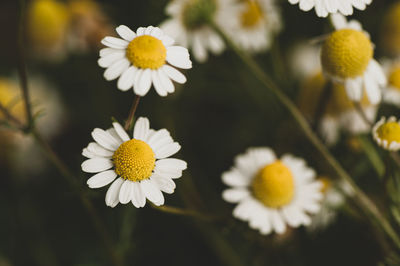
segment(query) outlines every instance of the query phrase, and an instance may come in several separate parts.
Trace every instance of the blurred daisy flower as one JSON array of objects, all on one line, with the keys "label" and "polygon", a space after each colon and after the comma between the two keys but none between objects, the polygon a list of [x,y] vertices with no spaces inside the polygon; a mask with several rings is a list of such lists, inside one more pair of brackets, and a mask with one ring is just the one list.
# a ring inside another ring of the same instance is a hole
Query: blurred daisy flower
[{"label": "blurred daisy flower", "polygon": [[398,122],[396,118],[392,116],[388,119],[382,117],[374,126],[372,130],[373,137],[377,144],[383,148],[387,150],[394,151],[398,151],[400,148],[400,122]]},{"label": "blurred daisy flower", "polygon": [[259,52],[265,50],[270,47],[275,34],[281,30],[282,24],[279,10],[275,4],[274,0],[243,0],[238,3],[232,4],[231,7],[224,10],[223,14],[225,23],[221,25],[226,33],[229,35],[232,40],[238,44],[241,48],[250,52]]},{"label": "blurred daisy flower", "polygon": [[398,1],[391,5],[383,17],[383,20],[381,32],[381,44],[386,54],[392,56],[400,56],[400,2]]},{"label": "blurred daisy flower", "polygon": [[[41,135],[50,140],[57,136],[61,131],[62,127],[65,123],[66,114],[62,103],[60,97],[54,87],[47,81],[40,76],[30,75],[29,83],[30,95],[33,113],[36,116],[35,123],[37,129]],[[45,168],[47,159],[43,156],[39,156],[42,152],[40,147],[31,136],[18,131],[8,130],[5,126],[0,132],[0,141],[1,159],[6,161],[14,172],[22,177],[27,175],[27,173],[34,174],[39,173]],[[0,103],[7,108],[13,116],[23,123],[26,123],[26,111],[25,107],[17,80],[10,78],[0,77]],[[3,113],[0,111],[0,120],[4,119]]]},{"label": "blurred daisy flower", "polygon": [[360,10],[364,10],[373,0],[289,0],[289,3],[294,4],[299,4],[299,8],[304,11],[308,11],[314,8],[317,16],[322,17],[326,17],[330,14],[333,14],[339,12],[344,15],[348,16],[353,14],[353,7]]},{"label": "blurred daisy flower", "polygon": [[279,234],[285,233],[287,225],[291,227],[298,227],[302,225],[309,225],[311,222],[310,214],[314,214],[318,212],[320,208],[320,201],[323,196],[321,192],[322,183],[315,180],[315,172],[307,166],[304,160],[287,154],[278,159],[270,148],[265,147],[248,149],[245,154],[241,154],[235,158],[235,165],[228,171],[222,174],[222,181],[227,185],[231,187],[223,192],[223,198],[230,203],[238,203],[234,209],[233,216],[244,221],[248,221],[251,228],[259,230],[261,234],[268,234],[274,231]]},{"label": "blurred daisy flower", "polygon": [[[328,145],[334,145],[339,139],[341,130],[354,134],[365,133],[370,132],[370,125],[365,121],[362,118],[355,108],[353,102],[348,98],[344,85],[339,83],[332,83],[331,92],[322,111],[318,110],[323,92],[327,85],[328,81],[322,73],[320,64],[317,64],[320,52],[320,49],[316,46],[306,46],[301,44],[292,51],[292,61],[296,68],[292,70],[298,72],[300,83],[300,89],[297,102],[300,109],[307,118],[311,121],[317,117],[316,112],[324,112],[320,117],[320,122],[318,130]],[[364,92],[360,105],[369,121],[375,121],[377,110],[377,105],[371,104]]]},{"label": "blurred daisy flower", "polygon": [[174,192],[175,184],[173,180],[182,176],[182,171],[186,169],[187,165],[185,161],[173,158],[167,158],[180,150],[181,146],[176,142],[175,143],[166,129],[156,130],[150,129],[149,120],[142,117],[137,119],[133,132],[132,140],[119,123],[113,123],[113,128],[106,130],[97,128],[93,130],[92,135],[95,142],[92,142],[84,149],[82,154],[89,159],[82,163],[82,171],[89,173],[98,173],[88,179],[87,183],[90,188],[100,188],[112,183],[107,192],[105,200],[107,206],[114,207],[119,203],[126,204],[130,202],[137,208],[144,207],[147,199],[158,206],[165,204],[162,192],[170,194]]},{"label": "blurred daisy flower", "polygon": [[205,62],[208,57],[208,50],[215,54],[221,53],[224,49],[225,45],[222,39],[208,24],[211,19],[214,23],[221,26],[225,23],[223,20],[223,11],[229,9],[232,0],[174,0],[166,6],[166,12],[171,18],[162,23],[160,26],[165,32],[173,37],[177,42],[185,47],[190,47],[196,60],[200,62]]},{"label": "blurred daisy flower", "polygon": [[388,60],[384,62],[383,63],[383,67],[386,73],[386,74],[388,81],[387,85],[383,92],[383,101],[397,106],[398,107],[400,107],[400,60]]},{"label": "blurred daisy flower", "polygon": [[100,49],[100,58],[98,61],[99,66],[106,68],[104,75],[105,79],[110,81],[119,77],[117,85],[119,90],[126,91],[133,87],[134,93],[140,96],[145,96],[153,84],[156,91],[160,96],[167,96],[168,93],[173,93],[175,89],[171,79],[179,83],[186,83],[186,77],[172,66],[185,69],[190,69],[192,65],[187,48],[179,46],[173,46],[174,40],[163,32],[160,28],[151,26],[147,27],[139,27],[135,33],[126,26],[122,25],[115,29],[122,38],[110,37],[106,37],[101,41],[107,48]]},{"label": "blurred daisy flower", "polygon": [[340,14],[335,14],[331,16],[332,22],[336,30],[327,37],[322,45],[321,54],[321,62],[324,74],[337,83],[343,84],[350,99],[354,101],[359,101],[363,98],[364,88],[369,101],[373,104],[379,103],[381,99],[381,87],[386,86],[386,78],[380,65],[377,61],[373,59],[373,47],[368,34],[362,31],[360,23],[354,20],[349,22]]}]

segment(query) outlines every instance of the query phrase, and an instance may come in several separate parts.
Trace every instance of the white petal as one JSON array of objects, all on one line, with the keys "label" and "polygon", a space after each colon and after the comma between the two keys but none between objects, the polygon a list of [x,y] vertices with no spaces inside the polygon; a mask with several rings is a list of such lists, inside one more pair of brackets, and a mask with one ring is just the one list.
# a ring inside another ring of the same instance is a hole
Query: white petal
[{"label": "white petal", "polygon": [[105,70],[104,74],[104,78],[108,81],[114,80],[115,79],[119,76],[125,71],[129,68],[130,63],[126,58],[122,58],[124,59],[119,60],[114,63],[108,68]]},{"label": "white petal", "polygon": [[137,82],[134,86],[134,90],[137,95],[141,96],[145,96],[151,87],[152,82],[151,75],[152,70],[150,69],[144,69],[137,81]]},{"label": "white petal", "polygon": [[147,179],[140,182],[141,186],[142,189],[146,198],[152,202],[156,205],[159,206],[164,204],[164,197],[160,190],[154,182],[150,179]]},{"label": "white petal", "polygon": [[368,75],[364,75],[364,84],[365,88],[368,98],[371,103],[372,104],[376,104],[380,102],[381,100],[381,93],[380,89],[378,85],[372,77]]},{"label": "white petal", "polygon": [[116,28],[117,33],[124,39],[129,42],[133,40],[136,36],[136,35],[131,29],[124,25],[120,25],[120,26]]},{"label": "white petal", "polygon": [[158,159],[162,159],[170,156],[176,153],[180,150],[181,146],[176,142],[166,145],[155,151],[156,158]]},{"label": "white petal", "polygon": [[99,157],[108,157],[108,158],[113,156],[114,152],[106,149],[101,146],[97,143],[96,142],[92,142],[88,145],[87,149],[92,153]]},{"label": "white petal", "polygon": [[133,190],[132,195],[132,203],[136,208],[140,208],[145,206],[146,200],[146,198],[142,190],[141,185],[139,182],[133,182],[132,189]]},{"label": "white petal", "polygon": [[[110,48],[102,48],[99,52],[99,56],[102,57],[103,57],[107,56],[116,52],[121,52],[121,50],[120,49]],[[122,52],[124,52],[123,50]]]},{"label": "white petal", "polygon": [[[99,66],[104,67],[102,68],[107,68],[109,67],[116,62],[124,58],[126,53],[125,50],[115,50],[115,51],[111,53],[99,58],[98,61]],[[110,47],[109,49],[111,49]]]},{"label": "white petal", "polygon": [[119,38],[111,37],[108,36],[108,37],[103,38],[101,41],[102,44],[109,47],[117,49],[124,49],[128,46],[129,42],[126,41]]},{"label": "white petal", "polygon": [[189,58],[189,54],[184,49],[186,48],[180,47],[179,47],[183,49],[175,49],[179,46],[172,46],[167,48],[167,62],[174,66],[185,69],[189,69],[192,67],[192,63]]},{"label": "white petal", "polygon": [[115,122],[114,121],[113,126],[114,128],[121,139],[125,142],[129,140],[130,140],[130,138],[124,129],[119,123]]},{"label": "white petal", "polygon": [[113,168],[113,164],[111,160],[106,158],[93,158],[91,159],[85,160],[81,165],[81,167],[84,172],[91,173],[96,173],[110,169],[112,166]]},{"label": "white petal", "polygon": [[169,36],[165,35],[161,38],[161,39],[163,43],[166,47],[170,46],[174,44],[174,39]]},{"label": "white petal", "polygon": [[109,170],[97,174],[93,176],[87,180],[87,183],[90,188],[99,188],[107,185],[111,183],[117,176],[116,172],[113,170]]},{"label": "white petal", "polygon": [[154,85],[154,87],[157,93],[161,96],[167,96],[167,91],[162,82],[160,78],[159,71],[161,70],[155,70],[157,71],[152,71],[152,81]]},{"label": "white petal", "polygon": [[137,68],[134,66],[130,66],[129,68],[122,73],[118,81],[117,85],[118,89],[123,90],[121,91],[126,91],[133,87],[135,75]]},{"label": "white petal", "polygon": [[120,137],[114,128],[113,127],[106,130],[106,132],[112,136],[116,142],[117,144],[118,142],[118,147],[124,142]]},{"label": "white petal", "polygon": [[169,194],[173,193],[176,187],[175,182],[168,178],[165,178],[156,174],[153,174],[151,178],[150,178],[157,186],[160,190],[164,192]]},{"label": "white petal", "polygon": [[201,37],[197,35],[196,34],[193,38],[193,54],[196,60],[202,63],[206,61],[208,57],[206,49],[203,43],[202,42]]},{"label": "white petal", "polygon": [[82,155],[87,158],[93,158],[97,157],[97,156],[86,148],[84,148],[82,152]]},{"label": "white petal", "polygon": [[347,24],[347,20],[346,19],[342,14],[338,13],[334,14],[331,14],[330,16],[331,22],[336,30],[345,28]]},{"label": "white petal", "polygon": [[164,146],[173,142],[173,140],[168,131],[169,130],[163,129],[156,131],[152,136],[147,139],[147,143],[150,145],[154,152],[155,151],[156,151],[163,146]]},{"label": "white petal", "polygon": [[139,27],[136,31],[137,36],[139,36],[143,35],[146,29],[147,28],[141,27]]},{"label": "white petal", "polygon": [[92,134],[91,134],[94,140],[99,144],[106,149],[113,151],[117,150],[120,144],[110,133],[98,128],[95,128],[92,132]]},{"label": "white petal", "polygon": [[350,99],[354,101],[359,101],[361,100],[363,91],[362,90],[362,79],[360,78],[356,78],[354,79],[349,79],[345,81],[345,86],[347,94]]},{"label": "white petal", "polygon": [[150,124],[148,119],[143,117],[139,117],[135,123],[133,135],[134,139],[138,139],[144,141],[146,141],[147,136],[148,136]]},{"label": "white petal", "polygon": [[153,26],[149,26],[145,29],[144,34],[146,35],[150,35],[154,28]]},{"label": "white petal", "polygon": [[125,179],[119,178],[115,180],[109,188],[106,194],[105,201],[107,206],[114,207],[119,203],[119,193],[121,186]]},{"label": "white petal", "polygon": [[250,195],[249,191],[246,189],[226,189],[225,191],[224,189],[222,196],[225,201],[232,203],[236,203],[241,201]]},{"label": "white petal", "polygon": [[163,32],[159,27],[155,27],[151,30],[150,35],[158,39],[159,39],[163,36]]},{"label": "white petal", "polygon": [[277,210],[273,209],[272,209],[270,213],[271,221],[273,227],[275,232],[279,234],[281,234],[285,232],[286,227],[282,217],[281,216]]},{"label": "white petal", "polygon": [[186,82],[186,77],[179,71],[172,67],[168,65],[164,65],[162,68],[162,69],[167,76],[176,82],[182,84]]},{"label": "white petal", "polygon": [[222,175],[222,180],[226,185],[234,187],[241,187],[248,186],[251,179],[243,177],[243,175],[236,169],[232,169],[231,171],[225,172]]},{"label": "white petal", "polygon": [[173,158],[169,158],[165,159],[157,160],[155,164],[156,164],[156,168],[157,167],[161,170],[167,171],[170,170],[185,170],[187,167],[187,163],[184,161],[179,159]]},{"label": "white petal", "polygon": [[131,201],[133,194],[133,189],[132,184],[133,182],[129,180],[125,180],[123,184],[121,186],[119,193],[119,200],[122,204],[126,204]]}]

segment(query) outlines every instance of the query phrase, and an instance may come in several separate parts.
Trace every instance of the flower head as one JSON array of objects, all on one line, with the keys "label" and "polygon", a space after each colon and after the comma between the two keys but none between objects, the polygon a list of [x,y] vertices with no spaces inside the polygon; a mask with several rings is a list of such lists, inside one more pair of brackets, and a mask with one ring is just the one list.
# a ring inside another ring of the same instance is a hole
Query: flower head
[{"label": "flower head", "polygon": [[292,227],[297,227],[301,225],[308,225],[312,222],[309,215],[318,212],[319,208],[319,202],[322,198],[321,188],[322,184],[315,180],[315,172],[306,166],[304,161],[291,155],[285,155],[278,159],[270,148],[249,148],[246,153],[236,157],[234,166],[222,175],[222,179],[225,184],[232,187],[223,192],[223,197],[226,201],[238,204],[233,211],[233,215],[237,218],[249,222],[250,228],[257,229],[263,234],[268,234],[274,231],[281,234],[285,232],[286,224]]},{"label": "flower head", "polygon": [[228,9],[232,0],[173,0],[166,6],[166,13],[171,17],[164,22],[160,26],[165,32],[169,34],[180,44],[191,49],[196,60],[200,62],[205,62],[208,57],[208,50],[215,54],[221,53],[224,49],[225,45],[221,37],[209,26],[209,22],[212,21],[222,26],[224,24],[223,17],[224,10]]},{"label": "flower head", "polygon": [[387,150],[396,151],[400,149],[400,122],[398,122],[396,118],[393,116],[386,120],[383,116],[374,126],[372,132],[374,140],[378,143],[378,145]]},{"label": "flower head", "polygon": [[165,96],[169,93],[173,93],[175,89],[171,79],[179,83],[186,83],[186,77],[172,66],[185,69],[191,68],[192,66],[187,49],[180,46],[173,46],[173,39],[163,33],[163,31],[157,27],[150,26],[146,28],[141,27],[137,29],[136,34],[126,26],[122,25],[115,29],[122,39],[113,37],[105,37],[101,42],[108,47],[100,50],[100,58],[97,63],[102,67],[105,68],[104,77],[108,80],[118,79],[117,87],[124,92],[132,87],[135,94],[142,96],[146,95],[153,83],[155,89],[160,96]]},{"label": "flower head", "polygon": [[381,99],[381,87],[385,86],[386,82],[386,78],[381,67],[378,62],[373,59],[373,47],[368,34],[361,29],[361,25],[356,21],[347,22],[343,15],[335,14],[331,16],[333,24],[336,29],[324,42],[321,51],[321,62],[324,74],[330,78],[335,82],[343,84],[350,99],[354,101],[359,101],[363,98],[364,88],[369,101],[373,104],[379,103]]},{"label": "flower head", "polygon": [[90,158],[82,163],[82,170],[89,173],[97,173],[86,182],[90,188],[97,188],[105,186],[112,183],[106,194],[106,206],[115,207],[119,202],[126,205],[129,201],[137,208],[145,206],[146,198],[156,205],[160,205],[164,204],[164,197],[161,191],[169,194],[174,192],[175,184],[172,179],[180,178],[183,170],[188,166],[185,161],[173,158],[167,158],[180,150],[180,145],[172,139],[169,133],[165,128],[157,131],[150,129],[149,120],[146,118],[139,118],[135,124],[133,134],[132,140],[119,123],[113,123],[113,128],[106,130],[97,128],[93,130],[92,135],[95,141],[90,143],[83,151],[83,156]]},{"label": "flower head", "polygon": [[353,7],[360,10],[364,10],[368,4],[372,3],[372,0],[330,0],[326,1],[318,0],[289,0],[289,3],[294,4],[299,4],[300,9],[304,11],[308,11],[315,7],[316,14],[320,17],[325,17],[329,14],[333,14],[339,12],[346,16],[353,14]]}]

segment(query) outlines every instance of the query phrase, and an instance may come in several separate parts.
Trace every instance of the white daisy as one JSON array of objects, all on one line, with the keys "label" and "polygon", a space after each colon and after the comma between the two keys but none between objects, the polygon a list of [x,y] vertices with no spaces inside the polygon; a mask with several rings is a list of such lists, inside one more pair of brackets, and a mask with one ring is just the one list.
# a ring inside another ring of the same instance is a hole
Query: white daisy
[{"label": "white daisy", "polygon": [[225,23],[222,26],[224,30],[230,37],[234,41],[243,49],[252,52],[257,52],[262,51],[270,47],[275,34],[281,30],[282,23],[279,10],[275,4],[275,0],[245,0],[233,5],[230,8],[226,9],[223,14]]},{"label": "white daisy", "polygon": [[364,10],[373,0],[289,0],[289,3],[294,4],[299,4],[299,8],[304,11],[308,11],[315,7],[316,16],[322,17],[326,17],[329,13],[333,14],[339,12],[346,16],[353,14],[353,7],[360,10]]},{"label": "white daisy", "polygon": [[165,32],[169,34],[180,44],[186,47],[190,47],[196,60],[200,62],[205,62],[208,57],[208,51],[210,51],[214,54],[219,54],[224,50],[225,45],[221,37],[208,24],[208,20],[212,20],[219,25],[223,25],[223,11],[229,8],[230,0],[174,0],[169,3],[166,8],[166,12],[171,18],[162,23],[160,26]]},{"label": "white daisy", "polygon": [[100,188],[112,183],[107,192],[105,200],[107,206],[114,207],[119,203],[126,204],[130,201],[137,208],[145,206],[146,198],[158,206],[164,204],[164,197],[162,192],[170,194],[174,192],[175,184],[173,180],[182,176],[182,172],[187,166],[186,162],[182,160],[173,158],[167,158],[180,150],[181,146],[176,142],[175,143],[166,129],[156,130],[150,129],[149,120],[146,118],[138,118],[133,131],[133,139],[131,139],[119,123],[113,123],[113,128],[106,130],[97,128],[93,130],[92,135],[95,142],[92,142],[84,149],[82,154],[89,159],[82,163],[82,170],[89,173],[98,173],[88,179],[87,183],[90,188]]},{"label": "white daisy", "polygon": [[373,137],[377,144],[383,148],[387,150],[394,151],[398,151],[400,148],[400,122],[393,116],[386,120],[383,116],[374,126],[372,130]]},{"label": "white daisy", "polygon": [[373,46],[367,34],[361,30],[361,25],[356,21],[347,22],[345,18],[339,14],[335,14],[331,16],[333,25],[337,30],[328,36],[324,42],[321,51],[321,62],[325,75],[330,78],[335,82],[341,83],[345,86],[348,97],[354,101],[359,101],[363,98],[364,87],[368,98],[372,104],[376,104],[380,102],[381,98],[381,87],[385,86],[386,82],[386,78],[382,69],[379,63],[373,59]]},{"label": "white daisy", "polygon": [[318,212],[320,208],[319,202],[322,198],[321,188],[323,184],[315,180],[315,172],[306,165],[304,160],[287,154],[278,159],[270,148],[249,148],[246,153],[236,157],[234,166],[222,175],[222,181],[227,185],[232,187],[223,192],[223,197],[227,202],[239,204],[235,207],[233,213],[234,217],[244,221],[248,221],[251,228],[257,229],[263,234],[268,234],[274,231],[280,234],[284,233],[286,229],[286,225],[293,227],[298,227],[302,225],[308,225],[312,222],[309,214],[313,214]]},{"label": "white daisy", "polygon": [[[126,26],[122,25],[115,29],[122,39],[113,37],[105,37],[101,42],[109,48],[100,49],[100,58],[97,63],[105,69],[104,76],[107,80],[113,80],[119,77],[117,86],[120,90],[125,91],[133,87],[135,94],[142,96],[146,95],[153,83],[156,92],[161,96],[165,96],[169,93],[173,93],[175,89],[171,79],[179,83],[186,83],[186,77],[172,66],[185,69],[191,68],[192,66],[187,49],[180,46],[173,46],[174,40],[157,27],[150,26],[145,28],[140,26],[135,33]],[[172,65],[168,65],[167,62]]]},{"label": "white daisy", "polygon": [[397,106],[398,107],[400,107],[400,59],[398,59],[393,61],[391,60],[387,60],[383,63],[383,67],[385,71],[388,81],[388,83],[386,87],[383,92],[383,101]]}]

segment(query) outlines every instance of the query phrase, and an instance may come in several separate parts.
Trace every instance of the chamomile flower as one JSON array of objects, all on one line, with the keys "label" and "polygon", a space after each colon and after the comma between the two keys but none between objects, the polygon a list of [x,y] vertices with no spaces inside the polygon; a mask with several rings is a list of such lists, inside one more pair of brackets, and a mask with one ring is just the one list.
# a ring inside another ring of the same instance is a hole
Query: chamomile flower
[{"label": "chamomile flower", "polygon": [[380,102],[381,98],[381,87],[385,86],[386,82],[386,78],[380,65],[377,61],[373,59],[373,45],[370,40],[368,34],[362,31],[358,22],[354,21],[347,22],[345,18],[339,14],[335,14],[331,16],[333,24],[336,30],[327,37],[324,42],[321,51],[321,62],[324,74],[335,82],[343,84],[350,99],[354,101],[359,101],[363,98],[364,89],[369,100],[372,104],[376,104]]},{"label": "chamomile flower", "polygon": [[400,19],[399,21],[400,13],[400,2],[398,1],[391,5],[385,14],[384,13],[381,34],[381,44],[386,54],[392,56],[400,56]]},{"label": "chamomile flower", "polygon": [[333,14],[339,12],[346,16],[353,14],[353,7],[360,10],[364,10],[373,0],[289,0],[289,3],[294,4],[299,4],[299,8],[304,11],[308,11],[314,8],[317,16],[321,17],[325,17],[329,14]]},{"label": "chamomile flower", "polygon": [[223,11],[229,8],[231,0],[173,0],[166,6],[166,13],[171,17],[160,25],[160,26],[165,32],[173,37],[177,42],[185,47],[190,47],[195,59],[200,62],[205,62],[208,57],[208,51],[210,51],[214,54],[219,54],[224,50],[225,45],[222,39],[207,23],[212,20],[219,25],[223,25]]},{"label": "chamomile flower", "polygon": [[309,225],[311,221],[310,215],[318,212],[320,208],[319,202],[322,198],[321,188],[322,184],[315,180],[315,172],[306,165],[305,161],[301,159],[288,154],[277,159],[273,151],[269,148],[265,147],[259,148],[251,148],[246,151],[247,152],[236,157],[234,166],[222,175],[222,181],[227,185],[231,187],[223,192],[223,198],[230,203],[238,203],[234,209],[233,216],[241,220],[249,222],[249,226],[254,229],[258,229],[263,234],[268,234],[274,232],[281,234],[285,232],[287,225],[291,227],[298,227],[302,225]]},{"label": "chamomile flower", "polygon": [[92,142],[84,149],[82,154],[89,159],[82,163],[82,171],[89,173],[97,173],[88,179],[87,183],[90,188],[100,188],[112,183],[107,192],[105,200],[107,206],[114,207],[119,203],[126,204],[130,202],[137,208],[144,207],[146,202],[146,198],[158,206],[164,204],[164,197],[162,192],[170,194],[174,192],[175,186],[173,179],[181,177],[182,171],[186,169],[187,165],[185,161],[173,158],[167,158],[180,150],[180,145],[172,139],[169,133],[166,129],[157,130],[150,129],[149,120],[141,117],[136,121],[133,132],[132,140],[119,123],[113,123],[113,128],[106,130],[97,128],[93,130],[92,135],[95,142]]},{"label": "chamomile flower", "polygon": [[377,144],[383,148],[392,151],[396,151],[400,149],[400,122],[393,116],[386,120],[384,116],[375,124],[372,130],[373,137]]},{"label": "chamomile flower", "polygon": [[385,62],[384,61],[383,65],[388,81],[387,85],[383,92],[383,101],[397,106],[400,107],[400,60],[395,60],[393,61],[389,60]]},{"label": "chamomile flower", "polygon": [[274,0],[245,0],[234,4],[223,13],[225,23],[222,26],[225,31],[230,37],[235,42],[243,49],[252,52],[259,52],[265,50],[270,47],[275,34],[280,31],[282,24],[279,10],[275,4]]},{"label": "chamomile flower", "polygon": [[140,96],[145,96],[153,84],[156,91],[160,96],[165,96],[169,93],[173,93],[175,89],[171,79],[179,83],[185,83],[186,79],[184,75],[173,67],[188,69],[192,67],[188,52],[186,48],[179,46],[173,46],[174,40],[163,32],[160,28],[151,26],[145,28],[140,26],[135,33],[126,26],[122,25],[115,29],[122,38],[110,37],[105,37],[101,42],[108,47],[101,50],[98,63],[101,67],[106,68],[104,75],[105,79],[110,81],[119,78],[117,85],[119,90],[126,91],[133,87],[134,93]]}]

